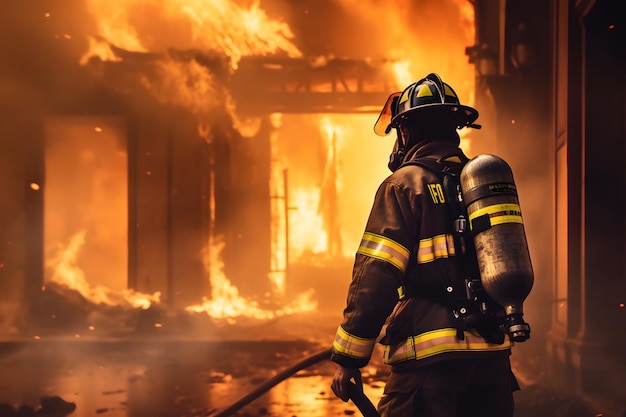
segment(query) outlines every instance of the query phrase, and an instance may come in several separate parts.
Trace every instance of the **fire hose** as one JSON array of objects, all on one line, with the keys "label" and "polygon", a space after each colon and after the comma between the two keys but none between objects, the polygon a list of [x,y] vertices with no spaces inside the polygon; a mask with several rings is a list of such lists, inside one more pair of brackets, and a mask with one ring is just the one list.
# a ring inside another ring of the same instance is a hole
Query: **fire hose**
[{"label": "fire hose", "polygon": [[[299,371],[324,360],[329,360],[332,349],[329,348],[307,357],[280,372],[260,385],[252,391],[241,398],[232,404],[211,414],[210,417],[227,417],[234,413],[256,399],[276,385]],[[349,390],[349,398],[356,406],[364,417],[380,417],[375,407],[361,389],[351,382]]]}]

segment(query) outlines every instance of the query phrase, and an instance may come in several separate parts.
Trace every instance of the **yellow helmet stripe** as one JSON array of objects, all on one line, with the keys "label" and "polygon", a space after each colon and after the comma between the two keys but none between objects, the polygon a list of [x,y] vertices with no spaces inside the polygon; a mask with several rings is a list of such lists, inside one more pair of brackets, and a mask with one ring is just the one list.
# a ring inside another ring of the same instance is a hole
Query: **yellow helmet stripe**
[{"label": "yellow helmet stripe", "polygon": [[339,326],[337,330],[333,345],[334,350],[339,353],[353,358],[366,359],[370,357],[373,351],[377,339],[370,339],[362,338],[352,335]]},{"label": "yellow helmet stripe", "polygon": [[523,223],[520,207],[516,204],[508,203],[510,204],[497,204],[488,206],[477,210],[469,214],[470,230],[473,226],[473,220],[483,215],[488,215],[492,226],[507,223]]},{"label": "yellow helmet stripe", "polygon": [[416,97],[422,97],[433,96],[433,94],[431,90],[429,85],[425,84],[420,86],[419,85],[419,89],[416,93]]},{"label": "yellow helmet stripe", "polygon": [[418,264],[427,263],[439,258],[447,258],[455,255],[454,236],[450,234],[444,234],[420,240],[417,253],[417,260]]},{"label": "yellow helmet stripe", "polygon": [[365,232],[357,252],[361,254],[383,260],[390,263],[395,266],[403,272],[405,271],[408,264],[410,252],[401,245],[394,241],[385,237],[368,232]]},{"label": "yellow helmet stripe", "polygon": [[512,347],[513,344],[508,337],[503,344],[495,344],[489,343],[483,338],[472,330],[464,331],[465,340],[459,340],[456,336],[457,330],[452,328],[446,328],[429,332],[416,336],[409,337],[405,342],[398,346],[384,346],[384,361],[388,364],[392,364],[413,359],[417,360],[422,359],[446,352],[477,351],[497,351],[506,350]]},{"label": "yellow helmet stripe", "polygon": [[409,94],[408,90],[403,93],[398,102],[398,105],[403,103],[409,100]]},{"label": "yellow helmet stripe", "polygon": [[453,98],[458,98],[457,96],[454,92],[448,85],[444,83],[444,94],[448,96],[455,97]]}]

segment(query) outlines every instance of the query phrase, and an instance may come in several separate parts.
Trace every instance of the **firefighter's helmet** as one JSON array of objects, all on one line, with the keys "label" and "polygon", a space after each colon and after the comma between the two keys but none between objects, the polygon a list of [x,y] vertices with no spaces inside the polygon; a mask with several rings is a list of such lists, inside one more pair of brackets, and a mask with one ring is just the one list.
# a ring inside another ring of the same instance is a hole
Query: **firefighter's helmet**
[{"label": "firefighter's helmet", "polygon": [[474,122],[478,117],[478,111],[472,107],[461,105],[457,94],[449,84],[443,82],[439,75],[432,73],[419,81],[411,84],[402,91],[391,94],[382,110],[374,128],[376,134],[380,136],[386,136],[391,130],[398,127],[406,122],[425,115],[430,121],[434,115],[441,121],[449,121],[458,129],[465,127],[480,128]]}]

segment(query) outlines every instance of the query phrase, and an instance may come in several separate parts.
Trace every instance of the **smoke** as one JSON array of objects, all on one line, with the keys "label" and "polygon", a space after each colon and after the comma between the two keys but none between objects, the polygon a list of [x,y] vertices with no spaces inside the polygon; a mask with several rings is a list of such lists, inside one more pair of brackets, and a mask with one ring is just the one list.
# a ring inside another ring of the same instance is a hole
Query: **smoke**
[{"label": "smoke", "polygon": [[467,61],[464,55],[465,47],[474,44],[474,25],[473,6],[467,0],[424,0],[418,1],[402,0],[391,3],[377,0],[358,1],[354,0],[335,0],[346,14],[354,30],[343,30],[332,47],[352,52],[349,56],[368,57],[374,60],[396,60],[410,63],[405,76],[398,81],[404,86],[421,78],[431,72],[435,72],[456,89],[462,103],[473,103],[473,68]]}]

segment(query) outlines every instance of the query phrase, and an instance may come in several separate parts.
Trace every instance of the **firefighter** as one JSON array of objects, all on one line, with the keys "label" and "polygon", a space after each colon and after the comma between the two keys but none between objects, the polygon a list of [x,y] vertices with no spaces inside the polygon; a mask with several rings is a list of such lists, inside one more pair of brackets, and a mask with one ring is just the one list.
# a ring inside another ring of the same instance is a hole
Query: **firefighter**
[{"label": "firefighter", "polygon": [[[465,278],[476,273],[472,263],[462,259],[472,255],[454,229],[452,212],[455,196],[446,189],[443,172],[457,176],[468,159],[460,148],[459,128],[480,128],[474,123],[478,117],[477,109],[461,104],[455,91],[436,74],[429,74],[400,93],[390,95],[375,125],[375,133],[385,135],[395,128],[397,137],[387,166],[393,172],[378,187],[360,246],[357,251],[342,321],[335,336],[330,359],[339,365],[330,387],[335,395],[347,402],[352,383],[362,390],[361,368],[367,365],[378,340],[382,344],[383,360],[392,367],[378,409],[382,417],[458,417],[462,416],[501,417],[513,416],[513,392],[519,388],[510,366],[511,341],[499,324],[497,307],[490,306],[491,314],[483,311],[488,299],[470,301],[463,284]],[[437,162],[429,166],[413,162],[426,160]]]}]

